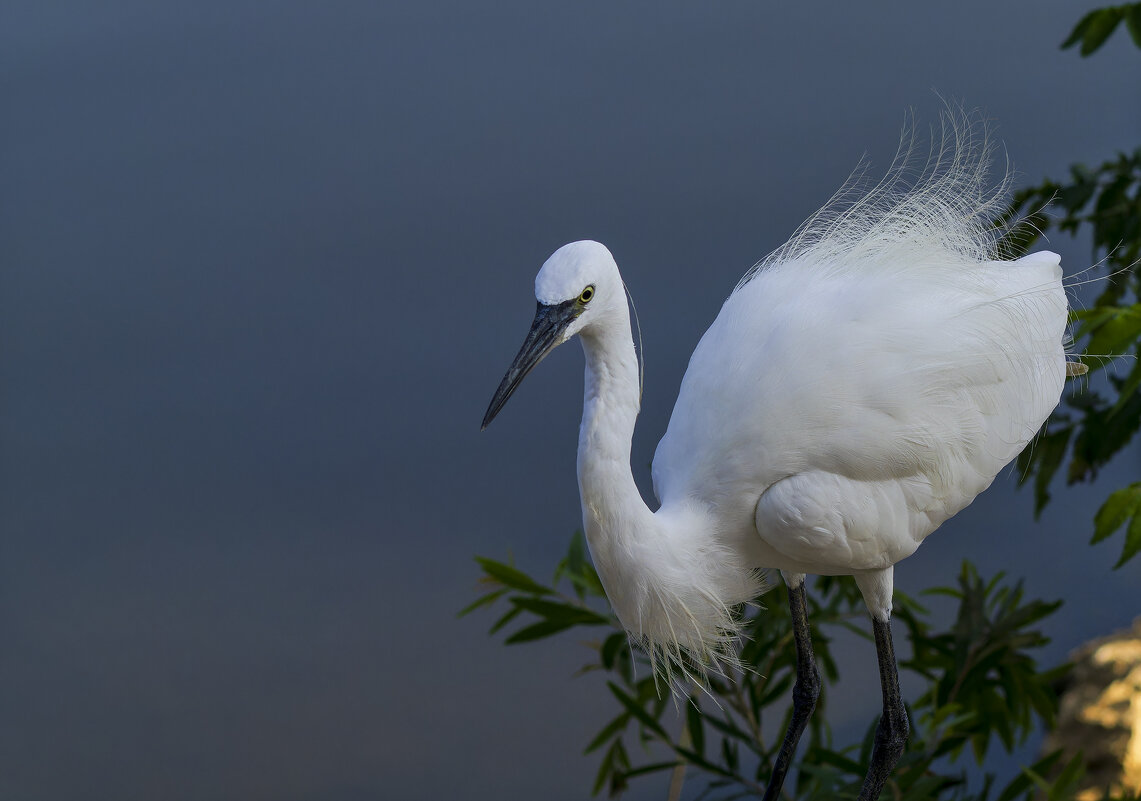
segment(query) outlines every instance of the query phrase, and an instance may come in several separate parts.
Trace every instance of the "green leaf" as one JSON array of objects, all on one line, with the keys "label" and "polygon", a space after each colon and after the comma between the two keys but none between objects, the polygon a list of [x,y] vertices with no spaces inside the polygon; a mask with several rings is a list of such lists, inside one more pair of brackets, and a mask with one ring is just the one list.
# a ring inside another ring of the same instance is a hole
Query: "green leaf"
[{"label": "green leaf", "polygon": [[1116,569],[1122,566],[1141,550],[1141,514],[1134,516],[1132,521],[1126,532],[1126,535],[1121,556],[1114,567]]},{"label": "green leaf", "polygon": [[506,593],[507,589],[501,589],[485,594],[458,612],[456,617],[463,617],[481,607],[492,603]]},{"label": "green leaf", "polygon": [[511,566],[483,557],[476,557],[476,561],[481,565],[486,574],[508,587],[536,595],[553,594],[552,589],[540,584],[521,571]]},{"label": "green leaf", "polygon": [[752,736],[738,727],[728,718],[723,720],[711,715],[705,717],[706,722],[711,726],[728,736],[748,743],[752,741]]},{"label": "green leaf", "polygon": [[575,622],[544,620],[525,627],[517,631],[505,640],[505,644],[517,644],[547,637],[574,626]]},{"label": "green leaf", "polygon": [[1124,14],[1126,25],[1133,40],[1136,45],[1141,49],[1141,3],[1135,3],[1128,6],[1125,10]]},{"label": "green leaf", "polygon": [[1079,751],[1065,766],[1059,775],[1055,778],[1053,786],[1047,786],[1047,798],[1051,801],[1060,801],[1072,798],[1085,773],[1085,761],[1083,755]]},{"label": "green leaf", "polygon": [[736,771],[738,763],[738,749],[737,744],[723,738],[721,745],[722,747],[722,758],[730,771]]},{"label": "green leaf", "polygon": [[613,670],[619,656],[628,645],[628,638],[625,632],[615,632],[607,637],[600,649],[600,659],[604,667],[608,670]]},{"label": "green leaf", "polygon": [[1141,337],[1141,303],[1122,307],[1097,307],[1081,312],[1077,316],[1084,322],[1075,336],[1090,335],[1085,350],[1093,355],[1110,357],[1122,354]]},{"label": "green leaf", "polygon": [[1083,57],[1089,56],[1102,46],[1121,21],[1122,17],[1122,11],[1114,6],[1095,11],[1092,19],[1083,34],[1080,52]]},{"label": "green leaf", "polygon": [[1141,509],[1141,482],[1137,482],[1112,493],[1095,515],[1095,531],[1090,544],[1097,543],[1107,538],[1123,525],[1130,518],[1135,516]]},{"label": "green leaf", "polygon": [[565,577],[571,582],[575,593],[580,599],[584,599],[588,595],[604,597],[605,592],[594,568],[587,558],[587,545],[581,530],[576,530],[569,545],[567,555],[561,560],[556,568],[554,576],[554,583],[558,582],[560,578]]},{"label": "green leaf", "polygon": [[544,600],[536,598],[512,597],[511,604],[551,621],[564,622],[570,625],[607,625],[611,622],[609,618],[588,608],[560,602]]},{"label": "green leaf", "polygon": [[778,698],[784,697],[790,689],[795,677],[793,674],[789,673],[774,682],[770,680],[764,690],[759,700],[760,706],[765,706],[771,703]]},{"label": "green leaf", "polygon": [[518,615],[522,610],[517,607],[512,607],[502,616],[495,622],[489,630],[489,634],[495,634]]},{"label": "green leaf", "polygon": [[1031,466],[1036,465],[1034,474],[1035,518],[1039,515],[1050,498],[1049,487],[1051,481],[1061,465],[1067,451],[1073,431],[1073,427],[1066,426],[1049,429],[1034,440],[1030,448],[1023,452],[1026,460],[1021,463],[1023,480],[1029,477]]},{"label": "green leaf", "polygon": [[687,722],[687,728],[692,742],[693,748],[697,753],[704,755],[704,728],[702,715],[697,703],[696,699],[691,698],[686,708]]},{"label": "green leaf", "polygon": [[568,550],[566,560],[567,569],[573,573],[580,573],[587,564],[587,550],[584,536],[582,530],[576,530],[572,536]]},{"label": "green leaf", "polygon": [[810,751],[806,756],[805,761],[815,763],[830,765],[848,774],[862,777],[865,772],[865,766],[839,753],[823,748],[817,748]]},{"label": "green leaf", "polygon": [[1023,768],[1022,772],[1012,780],[995,801],[1011,801],[1030,790],[1034,784],[1030,774],[1042,776],[1048,774],[1063,753],[1059,750],[1053,752],[1035,763],[1029,769]]},{"label": "green leaf", "polygon": [[1074,170],[1076,183],[1057,188],[1056,202],[1071,213],[1075,213],[1087,204],[1094,195],[1098,188],[1097,180],[1081,180]]},{"label": "green leaf", "polygon": [[621,774],[629,765],[629,760],[621,739],[614,741],[603,758],[592,791],[592,795],[597,795],[606,784],[608,779],[612,780],[612,790],[616,779],[616,774]]},{"label": "green leaf", "polygon": [[1116,415],[1129,404],[1133,397],[1141,387],[1141,358],[1136,358],[1132,369],[1125,381],[1118,390],[1118,400],[1110,411],[1110,416]]},{"label": "green leaf", "polygon": [[579,573],[570,573],[566,576],[572,583],[578,596],[583,599],[586,595],[598,597],[606,597],[604,588],[593,566],[587,562]]},{"label": "green leaf", "polygon": [[588,754],[599,748],[618,734],[624,731],[628,724],[631,716],[627,713],[622,713],[615,718],[601,730],[584,750],[584,754]]},{"label": "green leaf", "polygon": [[688,762],[704,770],[733,780],[740,781],[740,777],[732,771],[711,762],[692,750],[677,745],[674,750]]},{"label": "green leaf", "polygon": [[1081,396],[1069,399],[1070,405],[1083,410],[1085,414],[1074,442],[1068,476],[1069,483],[1090,479],[1121,450],[1128,444],[1141,426],[1141,393],[1135,393],[1129,397],[1119,412],[1111,413],[1104,400],[1094,392],[1087,392]]},{"label": "green leaf", "polygon": [[623,777],[628,779],[633,777],[675,768],[680,764],[677,760],[669,762],[660,762],[642,766],[625,772]]},{"label": "green leaf", "polygon": [[1064,42],[1060,45],[1061,49],[1066,49],[1083,40],[1084,35],[1094,19],[1098,15],[1099,11],[1095,10],[1088,13],[1080,19]]},{"label": "green leaf", "polygon": [[636,701],[628,695],[619,687],[612,682],[606,682],[612,693],[633,717],[637,719],[644,727],[653,732],[666,742],[670,742],[670,738],[660,723],[656,720]]}]

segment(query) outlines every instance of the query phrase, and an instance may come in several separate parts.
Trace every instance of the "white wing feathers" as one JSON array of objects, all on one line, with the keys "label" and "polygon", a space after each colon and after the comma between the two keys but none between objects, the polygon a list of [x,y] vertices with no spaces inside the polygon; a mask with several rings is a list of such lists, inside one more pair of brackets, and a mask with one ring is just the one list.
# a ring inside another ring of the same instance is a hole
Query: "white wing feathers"
[{"label": "white wing feathers", "polygon": [[1057,255],[1043,251],[1014,261],[993,261],[994,237],[987,223],[996,197],[983,191],[987,146],[974,147],[968,131],[956,127],[910,190],[898,186],[908,165],[906,152],[883,183],[845,209],[826,208],[740,283],[692,355],[671,421],[654,459],[654,487],[663,505],[691,500],[713,506],[739,537],[753,525],[773,548],[812,565],[833,564],[837,571],[887,566],[910,553],[929,532],[968,503],[1025,447],[1058,402],[1065,376],[1064,338],[1068,312]]}]

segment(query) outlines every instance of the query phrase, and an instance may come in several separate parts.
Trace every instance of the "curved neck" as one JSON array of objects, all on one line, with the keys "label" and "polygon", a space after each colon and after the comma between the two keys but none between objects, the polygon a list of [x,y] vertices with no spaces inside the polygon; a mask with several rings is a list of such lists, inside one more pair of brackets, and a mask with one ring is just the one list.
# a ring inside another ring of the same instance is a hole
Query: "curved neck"
[{"label": "curved neck", "polygon": [[578,447],[578,474],[585,532],[596,569],[615,612],[627,631],[648,644],[653,654],[673,660],[684,647],[703,664],[711,653],[726,653],[725,644],[737,629],[728,608],[753,596],[760,590],[755,575],[718,542],[716,520],[705,510],[687,502],[675,503],[655,514],[645,504],[634,481],[630,466],[631,440],[640,404],[639,367],[631,335],[629,314],[625,307],[579,333],[586,356],[584,408]]},{"label": "curved neck", "polygon": [[640,404],[639,367],[631,336],[629,315],[625,308],[580,334],[586,358],[584,404],[578,451],[578,474],[584,529],[597,570],[612,605],[628,630],[640,632],[645,602],[641,591],[653,577],[646,559],[638,555],[649,543],[658,541],[658,521],[643,500],[633,478],[630,465],[632,435]]},{"label": "curved neck", "polygon": [[631,441],[640,403],[639,366],[632,339],[628,312],[624,309],[603,325],[580,333],[586,360],[583,419],[580,428],[578,454],[578,474],[585,518],[589,511],[604,519],[623,514],[621,507],[629,506],[628,513],[649,512],[635,484],[630,467]]}]

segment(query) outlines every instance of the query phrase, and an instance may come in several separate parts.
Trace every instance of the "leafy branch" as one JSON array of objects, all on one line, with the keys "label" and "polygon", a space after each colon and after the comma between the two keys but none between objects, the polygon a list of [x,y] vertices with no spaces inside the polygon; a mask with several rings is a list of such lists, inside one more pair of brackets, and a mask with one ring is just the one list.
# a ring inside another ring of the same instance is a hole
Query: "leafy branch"
[{"label": "leafy branch", "polygon": [[[511,644],[533,641],[584,627],[592,655],[580,672],[604,671],[616,711],[585,746],[585,753],[600,755],[593,791],[619,795],[637,778],[687,768],[703,782],[701,798],[761,797],[791,712],[786,701],[795,678],[795,656],[785,588],[777,587],[754,606],[741,610],[745,634],[740,656],[747,669],[711,678],[706,688],[692,688],[677,702],[655,681],[648,655],[629,641],[615,617],[601,609],[604,592],[587,557],[581,532],[575,534],[550,583],[544,583],[508,564],[480,557],[485,593],[461,614],[492,606],[505,607],[490,628]],[[981,793],[968,791],[962,759],[967,752],[981,765],[996,742],[1009,752],[1042,723],[1052,723],[1057,710],[1052,686],[1069,666],[1040,671],[1032,654],[1049,641],[1036,626],[1061,604],[1025,599],[1021,584],[1007,585],[1001,575],[985,581],[965,562],[957,586],[930,591],[958,601],[958,615],[948,630],[936,630],[925,607],[911,599],[898,595],[895,618],[905,629],[912,653],[900,667],[922,677],[929,687],[910,707],[917,724],[913,741],[889,784],[894,798],[913,801],[942,798],[987,801],[993,778]],[[792,796],[802,800],[856,798],[870,751],[873,726],[861,743],[835,748],[824,712],[829,691],[840,675],[832,642],[841,630],[867,637],[861,595],[850,578],[821,578],[810,595],[809,617],[825,690],[806,736],[808,744]],[[1029,799],[1042,788],[1033,777],[1047,774],[1060,761],[1057,753],[1035,763],[1002,789],[1001,800]],[[1080,762],[1049,784],[1051,788],[1080,775]]]},{"label": "leafy branch", "polygon": [[[1072,236],[1088,230],[1093,244],[1093,262],[1108,276],[1094,305],[1074,314],[1074,339],[1084,345],[1083,361],[1094,373],[1108,365],[1129,364],[1124,376],[1106,374],[1096,390],[1084,384],[1072,387],[1036,445],[1018,457],[1022,481],[1033,481],[1037,515],[1050,499],[1049,486],[1068,456],[1067,484],[1094,479],[1100,469],[1129,445],[1141,425],[1141,360],[1136,359],[1141,335],[1141,233],[1141,150],[1140,146],[1131,153],[1121,153],[1093,168],[1080,163],[1072,165],[1065,181],[1046,180],[1017,193],[1003,221],[1024,220],[1011,234],[1010,245],[1024,250],[1051,229]],[[1061,46],[1066,49],[1080,43],[1082,57],[1096,52],[1123,22],[1135,44],[1141,48],[1141,2],[1096,9],[1083,16]],[[1112,493],[1097,514],[1091,542],[1101,542],[1129,522],[1117,568],[1129,561],[1141,548],[1141,525],[1133,499],[1137,490],[1128,488]],[[1090,274],[1082,273],[1082,281],[1092,280]]]}]

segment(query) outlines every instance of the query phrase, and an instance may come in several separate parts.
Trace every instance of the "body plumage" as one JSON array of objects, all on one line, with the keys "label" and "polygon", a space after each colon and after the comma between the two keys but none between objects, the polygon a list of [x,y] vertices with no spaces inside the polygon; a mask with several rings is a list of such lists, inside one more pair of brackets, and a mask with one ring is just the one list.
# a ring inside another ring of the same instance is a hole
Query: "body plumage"
[{"label": "body plumage", "polygon": [[731,657],[737,628],[732,609],[762,591],[761,568],[778,568],[788,583],[801,666],[793,721],[766,797],[775,797],[818,688],[804,613],[804,574],[854,575],[873,619],[886,705],[862,798],[874,798],[903,746],[907,725],[899,695],[889,625],[894,565],[914,552],[926,536],[973,500],[1032,439],[1058,402],[1066,374],[1067,303],[1057,254],[1042,252],[1007,261],[997,258],[996,233],[989,221],[1001,194],[984,189],[989,149],[963,120],[952,121],[922,169],[914,169],[914,139],[907,140],[887,178],[866,192],[849,183],[784,245],[744,276],[694,350],[653,465],[657,512],[645,505],[630,473],[630,442],[640,403],[640,377],[622,279],[610,251],[596,242],[574,242],[553,253],[536,277],[537,314],[531,332],[487,411],[485,427],[526,375],[552,348],[578,334],[586,356],[584,410],[578,446],[578,474],[586,537],[609,600],[626,630],[666,665],[703,668]]}]

